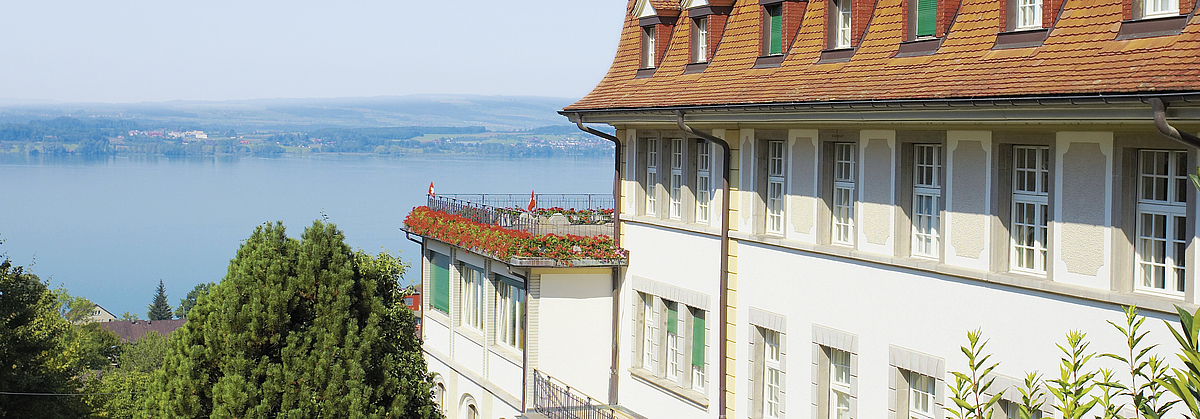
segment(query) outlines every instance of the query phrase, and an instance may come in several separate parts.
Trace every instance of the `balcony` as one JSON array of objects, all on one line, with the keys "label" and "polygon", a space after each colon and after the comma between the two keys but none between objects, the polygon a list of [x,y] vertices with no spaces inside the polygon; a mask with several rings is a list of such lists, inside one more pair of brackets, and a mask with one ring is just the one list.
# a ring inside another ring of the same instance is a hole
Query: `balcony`
[{"label": "balcony", "polygon": [[[549,419],[623,419],[628,416],[619,414],[612,407],[604,405],[588,396],[581,393],[567,385],[554,379],[538,370],[534,370],[534,394],[533,411],[542,417]],[[527,417],[533,417],[527,413]]]},{"label": "balcony", "polygon": [[405,221],[405,232],[437,240],[519,266],[541,267],[570,266],[625,266],[628,252],[616,246],[612,238],[615,231],[612,195],[590,194],[460,194],[428,196],[427,206],[414,208]]}]

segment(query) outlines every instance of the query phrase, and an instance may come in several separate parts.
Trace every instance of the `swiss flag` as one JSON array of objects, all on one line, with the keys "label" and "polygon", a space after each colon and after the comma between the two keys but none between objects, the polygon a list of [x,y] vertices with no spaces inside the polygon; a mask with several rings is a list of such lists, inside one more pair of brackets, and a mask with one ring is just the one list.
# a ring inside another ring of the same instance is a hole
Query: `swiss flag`
[{"label": "swiss flag", "polygon": [[527,210],[531,212],[536,206],[536,199],[534,191],[531,190],[531,193],[529,202],[527,208]]},{"label": "swiss flag", "polygon": [[428,196],[432,196],[431,197],[435,196],[435,192],[433,183],[431,182],[429,186],[428,192]]}]

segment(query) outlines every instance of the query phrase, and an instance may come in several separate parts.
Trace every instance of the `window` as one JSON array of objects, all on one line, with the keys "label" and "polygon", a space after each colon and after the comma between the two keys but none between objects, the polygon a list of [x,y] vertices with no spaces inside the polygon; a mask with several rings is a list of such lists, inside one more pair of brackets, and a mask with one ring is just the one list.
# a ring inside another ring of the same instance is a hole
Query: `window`
[{"label": "window", "polygon": [[936,380],[934,378],[914,372],[907,372],[908,381],[910,393],[909,398],[909,417],[912,419],[930,419],[934,417],[935,407],[935,398],[934,400]]},{"label": "window", "polygon": [[851,20],[852,16],[851,7],[852,0],[838,0],[836,3],[837,11],[835,18],[835,41],[834,48],[851,48],[851,39],[852,29]]},{"label": "window", "polygon": [[912,254],[916,256],[935,258],[939,256],[940,234],[939,236],[941,195],[940,178],[942,168],[941,161],[941,145],[918,144],[914,146],[914,180],[912,228]]},{"label": "window", "polygon": [[849,352],[837,349],[829,348],[830,369],[829,388],[829,419],[849,419],[851,392],[850,388],[851,384],[851,357]]},{"label": "window", "polygon": [[832,241],[836,244],[850,245],[854,244],[853,218],[854,214],[856,157],[855,143],[833,143],[835,157],[834,166],[834,179],[832,207],[833,227]]},{"label": "window", "polygon": [[654,305],[654,297],[648,294],[640,293],[643,311],[642,318],[643,324],[642,363],[642,367],[647,370],[654,371],[655,367],[657,340],[657,320],[656,311]]},{"label": "window", "polygon": [[431,277],[430,286],[430,292],[432,293],[431,306],[434,310],[449,314],[450,302],[450,291],[449,272],[450,260],[448,256],[439,254],[434,252],[430,252],[430,273]]},{"label": "window", "polygon": [[477,268],[472,267],[468,265],[463,265],[462,285],[461,289],[462,297],[461,303],[462,323],[477,330],[482,331],[483,327],[483,306],[485,273]]},{"label": "window", "polygon": [[708,62],[708,16],[697,18],[693,20],[692,41],[692,62],[697,63]]},{"label": "window", "polygon": [[444,384],[440,382],[438,382],[433,390],[433,401],[437,407],[438,411],[444,412],[444,400],[446,392],[446,388]]},{"label": "window", "polygon": [[1180,297],[1185,289],[1185,258],[1189,235],[1187,229],[1187,190],[1192,187],[1188,175],[1187,153],[1182,151],[1142,150],[1139,154],[1139,189],[1137,212],[1137,288],[1141,290],[1165,292]]},{"label": "window", "polygon": [[1040,29],[1042,26],[1042,4],[1041,0],[1017,0],[1017,17],[1016,30]]},{"label": "window", "polygon": [[1143,0],[1143,17],[1155,17],[1177,15],[1179,14],[1179,4],[1178,0]]},{"label": "window", "polygon": [[917,39],[926,38],[933,38],[936,34],[936,27],[937,21],[936,17],[937,5],[937,0],[915,0],[915,9],[913,14],[915,18],[914,32]]},{"label": "window", "polygon": [[682,194],[683,172],[683,139],[670,139],[671,151],[670,183],[669,196],[669,217],[676,220],[681,219],[682,211]]},{"label": "window", "polygon": [[667,311],[666,328],[667,354],[667,369],[666,374],[668,379],[678,383],[682,370],[682,362],[683,354],[681,350],[680,322],[681,322],[678,309],[679,304],[675,302],[663,300]]},{"label": "window", "polygon": [[784,190],[785,170],[784,145],[783,141],[768,141],[767,212],[767,233],[783,234],[784,209]]},{"label": "window", "polygon": [[479,414],[475,405],[470,405],[467,407],[466,418],[467,419],[477,419],[479,418]]},{"label": "window", "polygon": [[711,196],[711,144],[705,140],[698,140],[697,167],[696,202],[696,222],[705,223],[709,222],[709,216]]},{"label": "window", "polygon": [[762,329],[764,338],[763,375],[763,416],[767,418],[780,418],[782,413],[782,366],[781,337],[779,332],[767,329]]},{"label": "window", "polygon": [[1016,271],[1044,274],[1046,270],[1048,218],[1049,147],[1015,146],[1013,152],[1014,176],[1013,180],[1012,237],[1012,249],[1011,268]]},{"label": "window", "polygon": [[503,279],[497,283],[497,311],[496,316],[498,341],[510,347],[520,350],[525,348],[525,291],[524,286]]},{"label": "window", "polygon": [[705,311],[694,308],[689,308],[692,316],[692,334],[691,338],[692,342],[691,367],[692,374],[691,379],[691,388],[703,393],[705,389],[706,379],[706,344]]},{"label": "window", "polygon": [[658,139],[646,139],[647,146],[646,187],[646,204],[645,211],[646,215],[655,215],[657,212],[657,197],[658,175],[657,171],[659,162],[658,155]]},{"label": "window", "polygon": [[652,68],[656,66],[655,61],[655,26],[642,27],[642,35],[641,68]]},{"label": "window", "polygon": [[783,53],[783,12],[783,7],[780,3],[773,5],[764,6],[764,18],[763,51],[764,55],[778,55]]}]

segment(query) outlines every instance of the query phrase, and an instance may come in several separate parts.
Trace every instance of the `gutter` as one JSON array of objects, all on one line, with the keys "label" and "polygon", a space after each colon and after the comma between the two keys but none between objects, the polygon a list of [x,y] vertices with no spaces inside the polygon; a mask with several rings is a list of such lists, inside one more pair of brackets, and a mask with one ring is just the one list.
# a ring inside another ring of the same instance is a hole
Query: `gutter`
[{"label": "gutter", "polygon": [[1160,97],[1152,97],[1147,100],[1153,109],[1155,126],[1162,135],[1193,148],[1200,148],[1200,138],[1194,135],[1184,132],[1179,131],[1168,123],[1166,119],[1166,115],[1167,103],[1163,101]]},{"label": "gutter", "polygon": [[685,123],[683,110],[676,110],[677,124],[680,129],[687,133],[715,143],[722,147],[722,205],[720,251],[720,288],[718,320],[719,327],[718,332],[719,345],[718,350],[718,419],[726,419],[727,393],[727,383],[726,376],[727,370],[728,298],[729,274],[728,263],[730,238],[729,240],[731,157],[731,148],[725,140],[712,135],[698,131],[689,126]]},{"label": "gutter", "polygon": [[[620,266],[613,266],[611,284],[612,292],[612,306],[610,376],[608,404],[613,406],[618,405],[619,375],[618,371],[619,361],[620,299]],[[620,216],[622,205],[620,189],[622,145],[618,137],[603,132],[583,125],[583,117],[575,113],[576,126],[582,131],[615,143],[614,164],[613,193],[614,199],[613,218],[614,226],[612,238],[616,247],[620,249]]]}]

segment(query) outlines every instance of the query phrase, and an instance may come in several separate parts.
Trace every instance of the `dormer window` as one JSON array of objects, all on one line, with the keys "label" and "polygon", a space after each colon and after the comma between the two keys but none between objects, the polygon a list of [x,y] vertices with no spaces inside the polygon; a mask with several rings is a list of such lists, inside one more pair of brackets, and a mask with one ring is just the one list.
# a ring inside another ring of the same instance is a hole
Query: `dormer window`
[{"label": "dormer window", "polygon": [[927,39],[936,37],[937,33],[937,0],[910,0],[915,6],[913,10],[914,34],[914,39]]},{"label": "dormer window", "polygon": [[692,50],[692,63],[703,63],[708,61],[708,16],[693,19],[691,42]]},{"label": "dormer window", "polygon": [[1179,15],[1179,0],[1143,0],[1143,17],[1146,18],[1173,16]]},{"label": "dormer window", "polygon": [[655,68],[655,26],[647,26],[642,28],[642,39],[641,68]]},{"label": "dormer window", "polygon": [[1023,30],[1038,29],[1042,28],[1042,4],[1041,0],[1017,0],[1017,13],[1016,30]]},{"label": "dormer window", "polygon": [[763,32],[763,55],[778,55],[783,53],[783,4],[773,4],[764,6]]},{"label": "dormer window", "polygon": [[838,49],[851,47],[852,21],[851,0],[833,0],[836,7],[836,13],[832,15],[833,20],[832,25],[834,30],[833,43],[832,47]]}]

